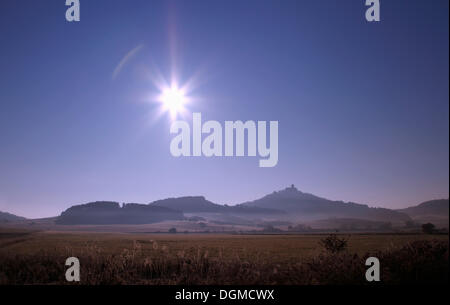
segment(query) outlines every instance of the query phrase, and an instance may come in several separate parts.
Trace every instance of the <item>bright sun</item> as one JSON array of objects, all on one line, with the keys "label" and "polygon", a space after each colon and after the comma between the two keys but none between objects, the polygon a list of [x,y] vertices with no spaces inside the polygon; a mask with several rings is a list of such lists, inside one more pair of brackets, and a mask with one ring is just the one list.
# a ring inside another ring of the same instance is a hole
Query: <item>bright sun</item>
[{"label": "bright sun", "polygon": [[178,114],[184,111],[184,105],[186,102],[186,98],[183,91],[175,86],[172,86],[172,87],[164,89],[162,93],[159,98],[162,103],[165,110],[169,111],[172,118],[176,118],[177,114]]}]

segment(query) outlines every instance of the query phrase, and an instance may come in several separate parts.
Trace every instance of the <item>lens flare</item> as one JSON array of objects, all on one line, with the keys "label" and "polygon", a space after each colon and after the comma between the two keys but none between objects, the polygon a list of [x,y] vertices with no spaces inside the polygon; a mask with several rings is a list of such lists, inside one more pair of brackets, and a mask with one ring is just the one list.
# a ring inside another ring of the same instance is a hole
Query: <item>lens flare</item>
[{"label": "lens flare", "polygon": [[184,110],[184,106],[186,102],[186,98],[184,93],[182,89],[177,88],[177,86],[170,86],[172,87],[163,89],[162,93],[159,98],[160,102],[162,102],[164,110],[169,112],[172,119],[176,118],[178,114],[182,113],[185,109]]}]

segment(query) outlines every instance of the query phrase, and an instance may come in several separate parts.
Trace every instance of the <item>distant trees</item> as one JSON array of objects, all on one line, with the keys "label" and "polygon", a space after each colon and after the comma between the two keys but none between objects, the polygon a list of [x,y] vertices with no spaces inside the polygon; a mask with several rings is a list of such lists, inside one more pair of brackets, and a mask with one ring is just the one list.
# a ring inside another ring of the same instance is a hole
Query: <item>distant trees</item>
[{"label": "distant trees", "polygon": [[414,228],[418,226],[415,222],[411,220],[407,220],[406,222],[405,220],[405,227],[408,228]]},{"label": "distant trees", "polygon": [[307,232],[312,231],[312,228],[309,226],[302,224],[298,224],[294,226],[290,225],[289,224],[288,229],[289,231],[300,232]]},{"label": "distant trees", "polygon": [[263,232],[273,233],[276,232],[281,232],[282,230],[273,226],[269,224],[270,225],[265,225],[263,229]]},{"label": "distant trees", "polygon": [[206,219],[202,217],[198,216],[193,216],[189,217],[184,218],[189,221],[195,222],[202,221],[206,221]]},{"label": "distant trees", "polygon": [[167,231],[170,233],[177,233],[177,229],[173,227],[174,228],[171,228]]},{"label": "distant trees", "polygon": [[379,229],[385,231],[391,231],[392,229],[392,223],[390,222],[384,222],[379,225]]},{"label": "distant trees", "polygon": [[435,231],[435,225],[431,223],[427,223],[422,225],[422,229],[423,233],[428,234],[433,234]]}]

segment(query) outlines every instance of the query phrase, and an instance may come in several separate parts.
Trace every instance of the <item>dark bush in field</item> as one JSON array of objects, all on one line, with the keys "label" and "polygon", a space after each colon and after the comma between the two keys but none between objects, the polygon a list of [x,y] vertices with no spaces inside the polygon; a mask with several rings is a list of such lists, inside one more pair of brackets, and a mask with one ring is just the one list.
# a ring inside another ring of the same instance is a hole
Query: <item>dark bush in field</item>
[{"label": "dark bush in field", "polygon": [[[81,266],[81,284],[228,284],[294,284],[298,285],[313,284],[367,284],[365,277],[366,268],[365,261],[368,256],[377,256],[381,264],[381,282],[385,284],[410,283],[448,283],[448,242],[430,241],[415,241],[401,248],[359,256],[348,252],[331,254],[327,253],[296,263],[276,264],[261,260],[245,261],[236,256],[232,259],[223,259],[222,257],[210,258],[207,251],[198,249],[197,253],[186,255],[183,251],[174,256],[166,255],[166,249],[155,244],[153,248],[158,254],[155,259],[147,257],[142,253],[138,242],[131,250],[125,249],[121,255],[102,255],[101,249],[94,247],[87,248],[84,254],[78,256]],[[64,276],[66,268],[64,265],[66,258],[73,255],[69,249],[65,251],[42,252],[34,256],[6,254],[0,255],[0,284],[67,284]]]},{"label": "dark bush in field", "polygon": [[335,234],[332,234],[320,240],[319,244],[328,252],[332,254],[338,253],[346,250],[348,245],[348,239],[344,237],[339,237]]},{"label": "dark bush in field", "polygon": [[435,230],[435,225],[431,223],[427,223],[422,225],[422,231],[426,234],[433,234]]}]

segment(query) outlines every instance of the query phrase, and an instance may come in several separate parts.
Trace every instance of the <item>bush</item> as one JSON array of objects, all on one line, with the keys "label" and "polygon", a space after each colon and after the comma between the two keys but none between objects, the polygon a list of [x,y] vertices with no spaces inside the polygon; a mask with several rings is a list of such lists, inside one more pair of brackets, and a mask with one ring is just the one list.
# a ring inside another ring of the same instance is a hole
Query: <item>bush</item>
[{"label": "bush", "polygon": [[346,250],[348,245],[348,239],[344,238],[339,238],[336,234],[332,234],[327,237],[320,240],[319,243],[326,251],[332,254],[340,253],[341,252]]},{"label": "bush", "polygon": [[422,225],[422,231],[426,234],[433,234],[435,230],[435,225],[431,223],[427,223]]},{"label": "bush", "polygon": [[171,228],[167,231],[170,233],[177,233],[177,232],[176,228]]}]

